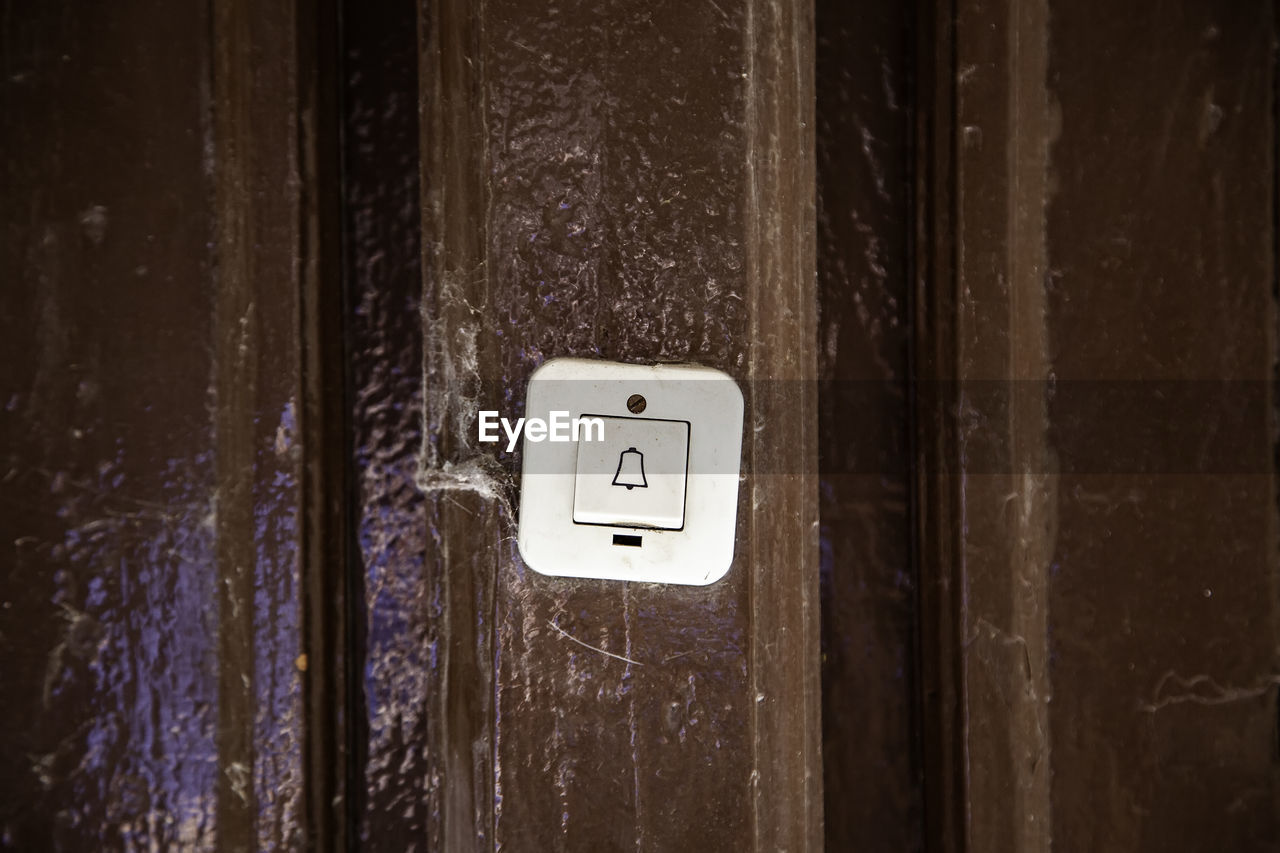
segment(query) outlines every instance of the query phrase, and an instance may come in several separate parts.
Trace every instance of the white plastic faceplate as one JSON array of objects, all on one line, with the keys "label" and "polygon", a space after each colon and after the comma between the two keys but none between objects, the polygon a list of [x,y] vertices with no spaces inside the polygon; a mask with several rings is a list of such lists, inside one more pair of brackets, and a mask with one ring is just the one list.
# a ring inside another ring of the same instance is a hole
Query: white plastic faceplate
[{"label": "white plastic faceplate", "polygon": [[[525,419],[584,419],[577,441],[533,441],[525,431],[518,536],[520,553],[528,566],[545,575],[698,585],[712,584],[729,570],[734,551],[744,400],[734,380],[718,370],[690,365],[633,365],[563,357],[546,362],[529,379]],[[644,399],[642,411],[636,411],[636,395]],[[587,419],[597,419],[601,427],[593,427]]]}]

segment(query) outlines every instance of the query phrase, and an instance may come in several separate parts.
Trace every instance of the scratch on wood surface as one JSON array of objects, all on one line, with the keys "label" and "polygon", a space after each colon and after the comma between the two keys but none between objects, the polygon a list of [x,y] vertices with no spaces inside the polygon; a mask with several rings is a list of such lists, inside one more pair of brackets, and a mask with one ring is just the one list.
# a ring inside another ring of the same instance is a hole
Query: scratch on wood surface
[{"label": "scratch on wood surface", "polygon": [[638,666],[643,666],[644,664],[634,660],[608,651],[591,645],[576,638],[561,628],[553,620],[547,620],[547,624],[563,637],[585,648],[626,663]]},{"label": "scratch on wood surface", "polygon": [[[1139,704],[1139,710],[1146,713],[1154,713],[1167,706],[1186,703],[1208,706],[1218,705],[1255,698],[1264,695],[1280,682],[1280,675],[1263,676],[1248,687],[1225,687],[1205,673],[1186,678],[1171,670],[1162,676],[1156,687],[1151,701]],[[1177,684],[1178,692],[1166,694],[1165,689],[1171,682]]]}]

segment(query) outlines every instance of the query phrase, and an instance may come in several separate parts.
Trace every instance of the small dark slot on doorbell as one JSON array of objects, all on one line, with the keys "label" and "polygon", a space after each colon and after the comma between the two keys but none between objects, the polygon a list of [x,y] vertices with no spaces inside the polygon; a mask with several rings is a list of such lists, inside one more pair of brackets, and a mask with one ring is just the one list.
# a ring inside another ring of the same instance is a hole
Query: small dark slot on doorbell
[{"label": "small dark slot on doorbell", "polygon": [[637,535],[613,534],[613,544],[626,546],[639,547],[642,545],[642,537]]}]

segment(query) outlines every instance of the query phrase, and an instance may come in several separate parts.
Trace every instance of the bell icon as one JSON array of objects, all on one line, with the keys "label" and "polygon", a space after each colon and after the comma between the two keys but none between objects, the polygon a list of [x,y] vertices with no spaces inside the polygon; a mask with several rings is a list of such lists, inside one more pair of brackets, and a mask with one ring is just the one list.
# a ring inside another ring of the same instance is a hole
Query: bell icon
[{"label": "bell icon", "polygon": [[647,488],[647,483],[644,472],[643,459],[643,454],[634,447],[631,447],[620,454],[619,462],[615,476],[612,481],[613,486],[624,486],[629,490],[636,487]]}]

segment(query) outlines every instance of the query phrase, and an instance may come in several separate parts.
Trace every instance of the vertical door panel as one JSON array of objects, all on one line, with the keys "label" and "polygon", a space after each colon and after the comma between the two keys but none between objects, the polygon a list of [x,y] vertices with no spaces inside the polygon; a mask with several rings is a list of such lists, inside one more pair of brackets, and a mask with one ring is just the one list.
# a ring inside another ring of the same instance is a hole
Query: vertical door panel
[{"label": "vertical door panel", "polygon": [[1273,382],[1275,359],[1275,14],[1269,4],[1147,4],[1117,16],[1070,3],[1054,11],[1050,33],[1050,89],[1061,113],[1061,131],[1053,147],[1054,192],[1047,203],[1049,353],[1063,392],[1050,400],[1050,442],[1062,466],[1049,600],[1053,689],[1054,842],[1069,849],[1112,845],[1149,851],[1185,847],[1188,838],[1235,850],[1271,850],[1280,840],[1280,764],[1277,760],[1278,622]]},{"label": "vertical door panel", "polygon": [[101,7],[54,3],[6,13],[2,102],[4,184],[3,439],[3,570],[0,574],[0,646],[4,659],[0,839],[13,849],[266,849],[300,844],[303,838],[301,579],[302,429],[298,130],[292,8],[251,11],[245,4],[215,3],[210,11],[133,1]]},{"label": "vertical door panel", "polygon": [[922,624],[928,838],[937,849],[1273,849],[1280,836],[1276,753],[1277,626],[1274,457],[1275,271],[1275,21],[1269,5],[1145,4],[1123,8],[1049,3],[941,5],[922,43],[921,159],[920,364],[937,391],[921,399]]},{"label": "vertical door panel", "polygon": [[[444,3],[421,12],[425,245],[423,441],[416,462],[429,536],[421,571],[366,568],[367,648],[388,648],[393,627],[411,675],[373,660],[365,675],[372,769],[425,755],[423,845],[440,849],[793,848],[815,842],[821,829],[817,742],[816,580],[812,226],[810,22],[803,11],[754,4],[648,7]],[[523,567],[514,545],[518,458],[475,444],[475,415],[480,407],[518,415],[529,371],[557,354],[628,360],[688,360],[726,369],[754,395],[742,503],[737,559],[728,580],[708,588],[676,588],[544,578]],[[426,699],[415,729],[394,718],[401,697]],[[425,732],[425,743],[400,744],[375,728]],[[380,838],[379,805],[366,812],[366,836]]]},{"label": "vertical door panel", "polygon": [[910,392],[911,288],[909,272],[911,133],[914,13],[909,4],[822,2],[816,8],[818,235],[818,306],[820,509],[822,524],[822,663],[823,743],[826,843],[830,849],[911,850],[921,845],[919,758],[916,737],[916,584],[912,552]]}]

